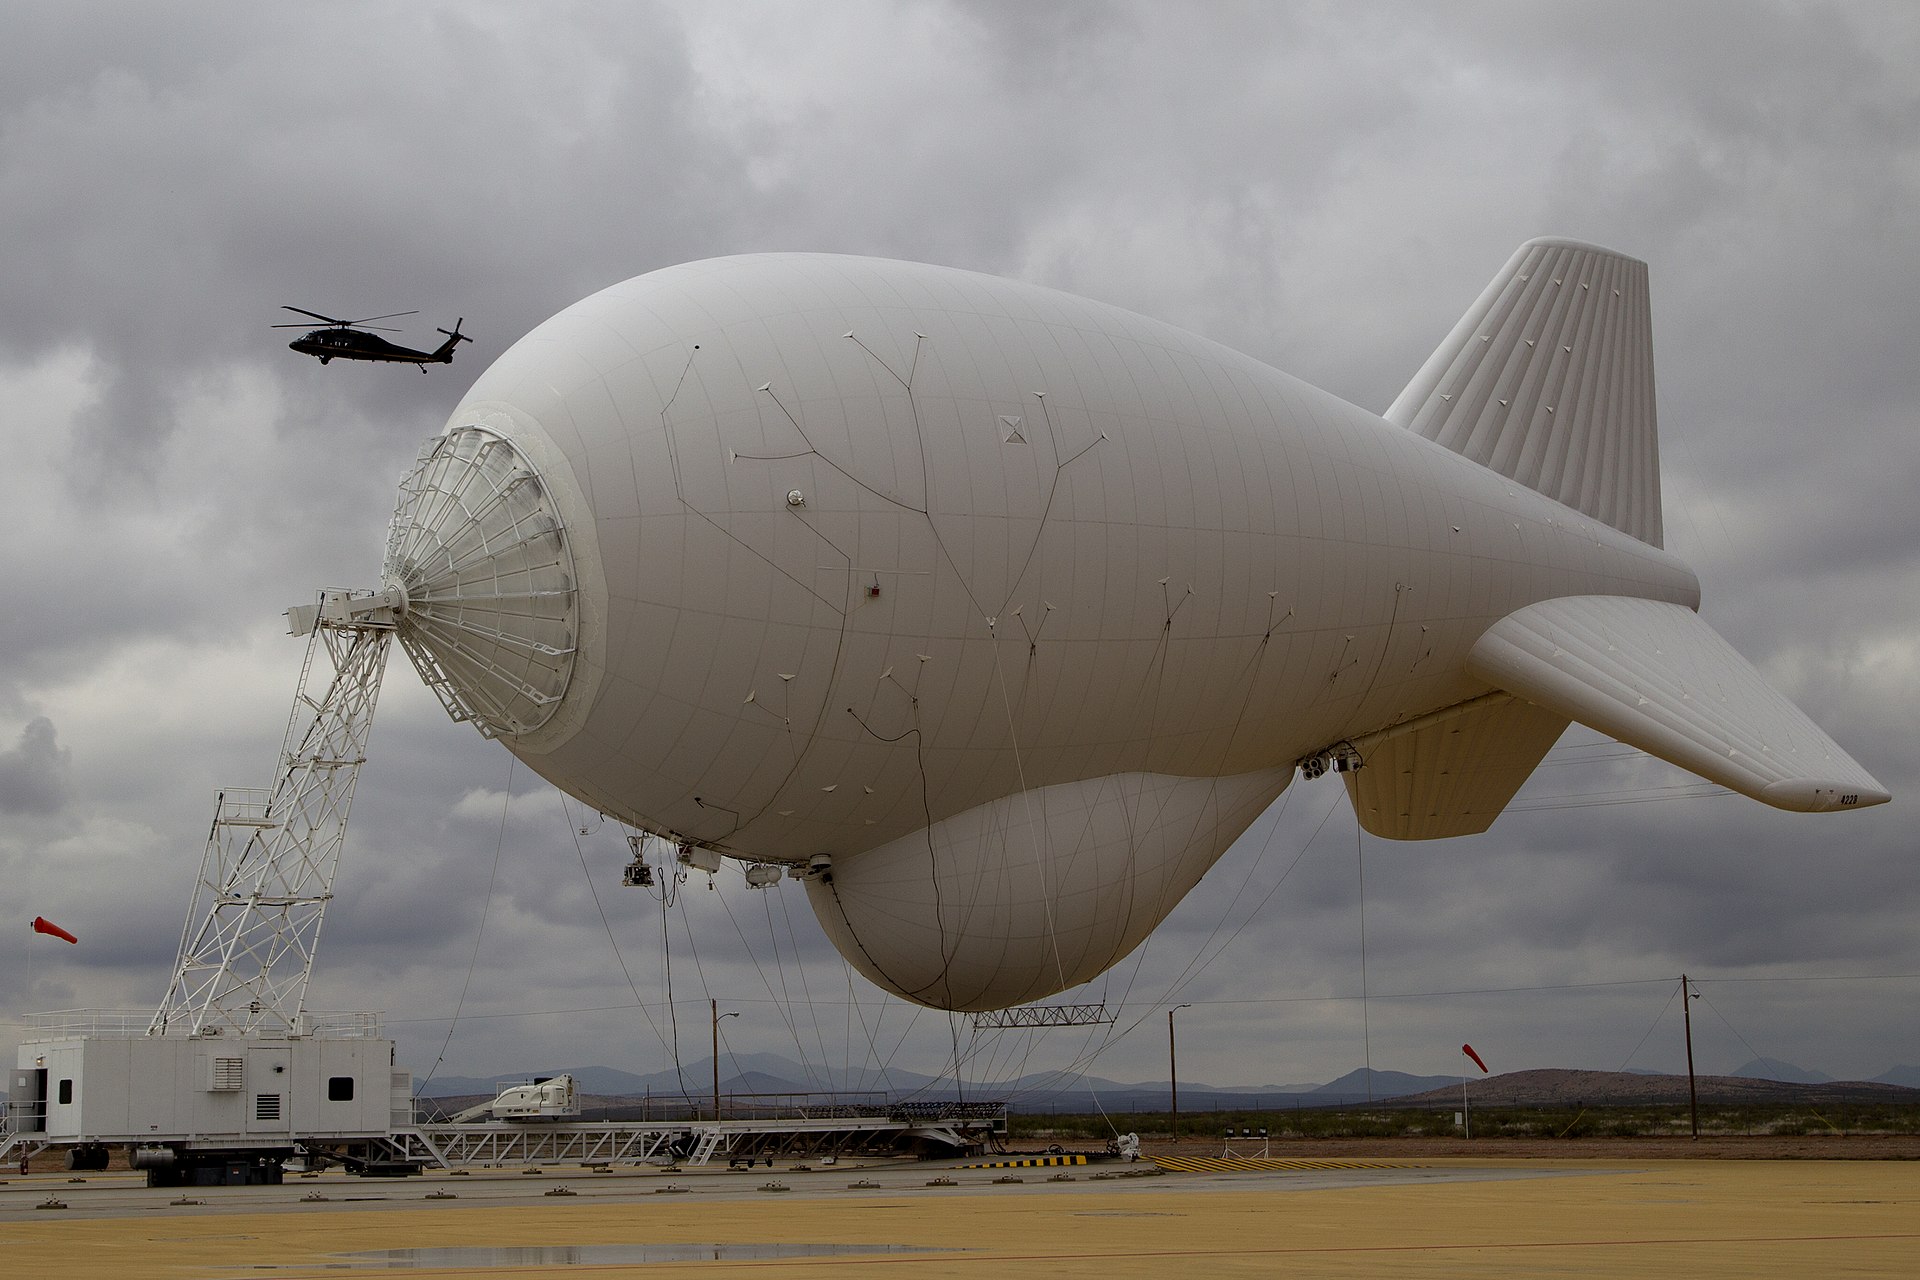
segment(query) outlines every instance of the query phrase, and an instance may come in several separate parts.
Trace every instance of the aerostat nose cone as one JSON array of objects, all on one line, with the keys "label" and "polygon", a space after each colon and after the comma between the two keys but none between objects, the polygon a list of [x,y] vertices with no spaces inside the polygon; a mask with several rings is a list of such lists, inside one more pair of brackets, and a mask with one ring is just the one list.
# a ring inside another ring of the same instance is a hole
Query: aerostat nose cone
[{"label": "aerostat nose cone", "polygon": [[523,735],[539,728],[552,716],[571,680],[576,652],[577,604],[572,554],[549,493],[533,465],[511,441],[481,427],[463,425],[430,441],[403,483],[389,538],[384,580],[404,589],[406,605],[399,617],[398,636],[416,668],[455,719],[472,721],[488,737]]}]

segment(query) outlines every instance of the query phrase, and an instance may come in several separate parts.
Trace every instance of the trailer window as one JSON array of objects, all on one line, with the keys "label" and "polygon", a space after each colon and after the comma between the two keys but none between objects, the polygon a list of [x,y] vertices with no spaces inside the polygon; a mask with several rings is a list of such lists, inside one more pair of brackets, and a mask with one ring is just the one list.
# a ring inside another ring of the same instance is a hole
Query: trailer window
[{"label": "trailer window", "polygon": [[62,1105],[70,1105],[73,1101],[73,1080],[68,1078],[58,1081],[57,1097],[58,1103]]},{"label": "trailer window", "polygon": [[354,1100],[354,1078],[350,1076],[333,1076],[328,1079],[327,1095],[328,1101],[343,1102]]}]

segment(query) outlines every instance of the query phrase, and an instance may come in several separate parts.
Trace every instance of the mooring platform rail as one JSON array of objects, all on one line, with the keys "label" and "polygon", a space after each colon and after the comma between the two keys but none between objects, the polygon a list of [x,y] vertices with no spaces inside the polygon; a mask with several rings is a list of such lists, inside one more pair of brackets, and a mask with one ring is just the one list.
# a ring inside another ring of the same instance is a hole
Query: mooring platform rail
[{"label": "mooring platform rail", "polygon": [[802,1156],[862,1154],[919,1147],[952,1155],[981,1150],[1006,1136],[1005,1105],[976,1103],[945,1107],[924,1104],[861,1115],[773,1117],[697,1122],[684,1121],[508,1122],[418,1124],[394,1130],[381,1146],[380,1158],[443,1168],[560,1163],[678,1163],[697,1166],[718,1159],[737,1161]]}]

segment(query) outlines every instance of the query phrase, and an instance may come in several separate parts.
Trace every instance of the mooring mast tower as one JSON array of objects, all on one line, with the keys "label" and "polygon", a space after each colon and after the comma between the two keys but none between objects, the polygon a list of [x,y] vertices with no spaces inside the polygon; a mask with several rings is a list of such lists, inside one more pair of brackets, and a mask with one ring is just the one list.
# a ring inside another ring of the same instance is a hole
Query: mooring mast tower
[{"label": "mooring mast tower", "polygon": [[[171,981],[148,1033],[304,1035],[305,997],[347,827],[348,817],[396,624],[397,590],[360,595],[327,589],[315,604],[288,609],[291,632],[310,636],[272,787],[220,791]],[[316,657],[324,651],[332,674],[316,698]]]}]

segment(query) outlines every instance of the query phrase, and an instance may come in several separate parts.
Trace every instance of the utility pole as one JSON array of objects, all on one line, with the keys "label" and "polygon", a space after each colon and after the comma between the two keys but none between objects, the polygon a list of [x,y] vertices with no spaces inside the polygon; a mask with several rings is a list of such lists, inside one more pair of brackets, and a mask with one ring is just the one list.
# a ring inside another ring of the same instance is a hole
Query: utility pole
[{"label": "utility pole", "polygon": [[1698,1110],[1693,1049],[1691,1038],[1690,1009],[1691,999],[1696,998],[1691,990],[1687,976],[1683,972],[1681,976],[1683,1003],[1683,1021],[1685,1029],[1689,1084],[1692,1138],[1697,1141],[1699,1134]]},{"label": "utility pole", "polygon": [[721,1104],[718,1025],[722,1018],[740,1016],[736,1010],[721,1014],[717,1008],[717,999],[710,998],[712,1037],[713,1094],[714,1117],[717,1123],[722,1117]]},{"label": "utility pole", "polygon": [[1170,1081],[1171,1140],[1177,1143],[1179,1136],[1178,1121],[1177,1059],[1174,1020],[1174,1015],[1177,1010],[1191,1007],[1191,1004],[1180,1004],[1168,1010]]}]

